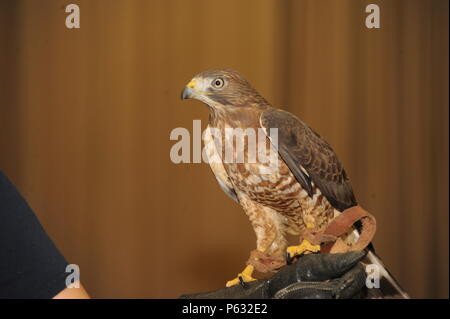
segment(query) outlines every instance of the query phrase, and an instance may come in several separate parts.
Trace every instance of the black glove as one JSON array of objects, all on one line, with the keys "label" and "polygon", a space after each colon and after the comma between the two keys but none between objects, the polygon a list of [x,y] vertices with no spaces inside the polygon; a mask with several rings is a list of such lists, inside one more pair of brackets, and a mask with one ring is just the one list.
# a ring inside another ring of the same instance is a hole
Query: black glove
[{"label": "black glove", "polygon": [[364,268],[359,262],[365,255],[365,251],[360,251],[341,254],[310,254],[302,256],[296,263],[284,267],[276,273],[273,277],[266,279],[258,280],[227,288],[223,288],[214,291],[183,295],[179,298],[188,299],[220,298],[231,299],[267,299],[271,298],[282,299],[342,299],[359,297],[364,294],[366,275]]}]

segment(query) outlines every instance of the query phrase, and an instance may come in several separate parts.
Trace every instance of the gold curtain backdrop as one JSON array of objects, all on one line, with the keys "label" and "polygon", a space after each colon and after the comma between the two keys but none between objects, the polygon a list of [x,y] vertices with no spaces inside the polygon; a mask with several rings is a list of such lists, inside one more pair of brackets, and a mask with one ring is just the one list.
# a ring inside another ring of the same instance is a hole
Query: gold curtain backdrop
[{"label": "gold curtain backdrop", "polygon": [[[207,164],[173,164],[170,160],[170,131],[178,126],[192,130],[192,120],[200,118],[205,126],[209,114],[205,106],[193,101],[180,101],[180,91],[192,76],[207,69],[223,67],[239,70],[274,105],[294,113],[322,134],[333,146],[347,170],[360,205],[376,216],[379,226],[374,243],[380,256],[409,293],[416,298],[448,297],[448,0],[354,0],[288,1],[266,0],[239,1],[181,0],[73,0],[81,9],[81,29],[67,29],[65,25],[67,0],[0,0],[0,167],[13,181],[34,209],[47,231],[69,261],[80,266],[82,282],[94,298],[162,298],[221,287],[238,272],[255,245],[255,236],[244,212],[220,190]],[[365,28],[366,6],[370,3],[379,4],[381,12],[381,29]]]}]

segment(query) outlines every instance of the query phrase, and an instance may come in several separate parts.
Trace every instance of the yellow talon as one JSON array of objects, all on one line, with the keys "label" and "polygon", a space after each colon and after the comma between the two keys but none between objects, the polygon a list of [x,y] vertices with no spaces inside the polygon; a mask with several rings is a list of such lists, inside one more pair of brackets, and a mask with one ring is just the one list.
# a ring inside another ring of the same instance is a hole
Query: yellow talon
[{"label": "yellow talon", "polygon": [[247,265],[245,269],[240,273],[239,273],[235,279],[231,280],[226,283],[226,287],[230,287],[240,283],[241,281],[246,282],[248,282],[256,280],[256,279],[252,277],[252,274],[254,270],[254,266],[252,265]]},{"label": "yellow talon", "polygon": [[[312,253],[320,251],[320,245],[312,245],[308,240],[304,239],[300,245],[295,246],[291,246],[287,248],[288,259],[291,260],[295,257],[304,254]],[[315,226],[311,223],[306,223],[306,228],[312,229]]]},{"label": "yellow talon", "polygon": [[300,245],[296,246],[291,246],[287,248],[287,254],[288,252],[290,258],[294,258],[296,256],[304,254],[312,253],[320,251],[320,245],[313,245],[308,241],[305,238]]}]

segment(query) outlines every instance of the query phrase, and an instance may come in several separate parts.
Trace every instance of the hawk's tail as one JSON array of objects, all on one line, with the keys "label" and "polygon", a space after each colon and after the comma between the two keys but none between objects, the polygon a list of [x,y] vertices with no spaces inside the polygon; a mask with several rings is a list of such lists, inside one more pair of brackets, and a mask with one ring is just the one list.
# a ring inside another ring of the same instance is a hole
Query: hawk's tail
[{"label": "hawk's tail", "polygon": [[[368,272],[368,276],[373,275],[373,281],[369,276],[367,283],[367,298],[387,298],[410,299],[410,297],[388,270],[380,258],[376,254],[372,243],[369,242],[368,246],[364,249],[368,252],[361,262],[366,265],[366,271]],[[360,221],[357,221],[352,227],[354,230],[344,239],[347,244],[354,245],[360,238],[363,227]],[[372,280],[372,284],[368,282]]]},{"label": "hawk's tail", "polygon": [[384,265],[380,258],[376,255],[373,249],[367,248],[368,252],[366,257],[361,261],[367,265],[374,265],[377,267],[373,267],[373,271],[378,272],[379,276],[378,287],[376,285],[372,288],[368,288],[368,298],[390,298],[409,299],[410,297],[406,292],[387,269]]}]

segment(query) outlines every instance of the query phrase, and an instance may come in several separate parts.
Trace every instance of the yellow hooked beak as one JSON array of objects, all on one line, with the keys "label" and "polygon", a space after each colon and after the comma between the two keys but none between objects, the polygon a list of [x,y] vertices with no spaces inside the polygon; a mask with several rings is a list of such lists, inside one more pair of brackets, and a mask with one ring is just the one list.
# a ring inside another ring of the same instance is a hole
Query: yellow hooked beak
[{"label": "yellow hooked beak", "polygon": [[188,99],[192,97],[195,91],[196,83],[196,79],[195,81],[194,79],[190,81],[183,90],[181,95],[181,99]]}]

